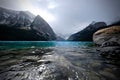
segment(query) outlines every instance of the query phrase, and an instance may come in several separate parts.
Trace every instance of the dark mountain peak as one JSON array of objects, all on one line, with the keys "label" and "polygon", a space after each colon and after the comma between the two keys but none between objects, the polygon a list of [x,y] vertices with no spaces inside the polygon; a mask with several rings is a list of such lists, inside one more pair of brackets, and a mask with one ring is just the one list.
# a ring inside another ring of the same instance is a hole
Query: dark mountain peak
[{"label": "dark mountain peak", "polygon": [[112,23],[113,24],[108,25],[109,27],[112,26],[120,26],[120,20],[117,21]]},{"label": "dark mountain peak", "polygon": [[97,27],[102,26],[106,26],[108,25],[104,22],[96,22],[94,25]]},{"label": "dark mountain peak", "polygon": [[48,25],[46,21],[39,15],[37,15],[34,20],[33,23],[35,23],[39,24],[43,23]]},{"label": "dark mountain peak", "polygon": [[108,25],[104,22],[97,22],[93,21],[88,27],[90,26],[93,27],[106,26]]},{"label": "dark mountain peak", "polygon": [[31,25],[31,28],[34,30],[38,31],[40,35],[44,35],[45,36],[50,40],[54,40],[56,37],[55,33],[54,32],[50,26],[41,16],[37,15]]},{"label": "dark mountain peak", "polygon": [[92,21],[90,25],[94,25],[96,22],[97,21]]},{"label": "dark mountain peak", "polygon": [[41,16],[39,15],[37,15],[36,18],[41,18]]},{"label": "dark mountain peak", "polygon": [[37,15],[34,20],[34,22],[41,20],[41,16]]},{"label": "dark mountain peak", "polygon": [[50,30],[50,25],[39,15],[37,15],[34,20],[32,24],[32,27],[34,25],[35,26],[39,26],[41,28],[49,28]]},{"label": "dark mountain peak", "polygon": [[76,33],[71,35],[68,39],[68,40],[77,41],[92,41],[92,37],[95,32],[100,29],[102,29],[108,26],[107,25],[105,22],[97,22],[93,21],[92,23],[82,30]]},{"label": "dark mountain peak", "polygon": [[92,29],[96,30],[97,29],[103,28],[108,25],[104,22],[96,22],[94,21],[84,29],[91,29],[92,31]]},{"label": "dark mountain peak", "polygon": [[37,14],[36,19],[40,19],[38,20],[43,19],[39,14],[38,16]]},{"label": "dark mountain peak", "polygon": [[100,24],[105,25],[107,24],[104,22],[100,22],[92,21],[90,25],[102,25]]}]

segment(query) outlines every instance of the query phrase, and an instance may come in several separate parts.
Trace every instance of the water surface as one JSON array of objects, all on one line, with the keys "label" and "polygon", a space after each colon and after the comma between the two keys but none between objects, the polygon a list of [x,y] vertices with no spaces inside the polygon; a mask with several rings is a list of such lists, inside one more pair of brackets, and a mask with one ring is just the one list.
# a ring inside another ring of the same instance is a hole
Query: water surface
[{"label": "water surface", "polygon": [[63,42],[49,41],[45,42],[45,41],[20,41],[1,41],[0,44],[0,80],[120,80],[119,75],[120,77],[120,69],[119,67],[115,65],[110,63],[112,61],[102,58],[96,51],[96,47],[94,47],[92,42],[73,42],[67,41]]}]

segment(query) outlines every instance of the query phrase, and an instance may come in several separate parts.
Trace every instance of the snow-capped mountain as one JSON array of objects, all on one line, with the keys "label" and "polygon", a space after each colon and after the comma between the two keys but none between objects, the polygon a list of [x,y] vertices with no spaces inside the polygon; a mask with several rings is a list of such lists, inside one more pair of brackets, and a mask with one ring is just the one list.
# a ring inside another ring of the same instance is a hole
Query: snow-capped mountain
[{"label": "snow-capped mountain", "polygon": [[[1,37],[0,38],[0,40],[33,40],[31,39],[36,40],[55,40],[56,38],[56,36],[54,32],[47,22],[41,17],[39,16],[35,16],[31,13],[27,11],[16,11],[3,8],[0,8],[0,36],[3,36]],[[21,35],[24,35],[23,38]],[[15,30],[17,31],[12,31]],[[19,35],[17,35],[18,33]]]}]

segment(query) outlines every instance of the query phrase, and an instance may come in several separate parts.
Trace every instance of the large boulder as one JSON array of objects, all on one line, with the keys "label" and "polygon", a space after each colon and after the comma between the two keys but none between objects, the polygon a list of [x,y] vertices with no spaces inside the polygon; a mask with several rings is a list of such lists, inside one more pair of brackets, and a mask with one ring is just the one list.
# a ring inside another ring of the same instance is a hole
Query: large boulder
[{"label": "large boulder", "polygon": [[93,38],[94,43],[100,46],[100,48],[99,46],[97,50],[100,54],[101,55],[106,58],[112,60],[110,59],[115,60],[116,60],[114,64],[119,64],[120,56],[119,52],[120,54],[120,26],[112,26],[114,27],[110,27],[108,28],[102,29],[94,33]]},{"label": "large boulder", "polygon": [[104,42],[108,41],[112,41],[117,43],[120,44],[120,26],[112,26],[114,27],[110,27],[108,28],[102,29],[94,33],[93,38],[94,43],[98,45],[102,45]]}]

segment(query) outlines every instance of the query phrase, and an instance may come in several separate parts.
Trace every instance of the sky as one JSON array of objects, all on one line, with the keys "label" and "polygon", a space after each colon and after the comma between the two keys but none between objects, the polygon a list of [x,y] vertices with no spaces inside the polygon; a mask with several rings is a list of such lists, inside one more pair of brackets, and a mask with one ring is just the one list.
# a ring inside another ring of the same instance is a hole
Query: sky
[{"label": "sky", "polygon": [[115,21],[120,20],[120,0],[0,0],[0,7],[2,7],[15,10],[29,11],[35,15],[39,15],[44,18],[53,29],[55,32],[56,33],[65,37],[67,37],[74,33],[75,33],[81,30],[94,21],[99,22],[99,21],[103,21],[107,23],[108,24]]}]

